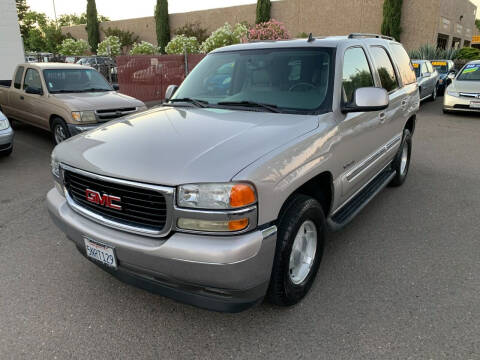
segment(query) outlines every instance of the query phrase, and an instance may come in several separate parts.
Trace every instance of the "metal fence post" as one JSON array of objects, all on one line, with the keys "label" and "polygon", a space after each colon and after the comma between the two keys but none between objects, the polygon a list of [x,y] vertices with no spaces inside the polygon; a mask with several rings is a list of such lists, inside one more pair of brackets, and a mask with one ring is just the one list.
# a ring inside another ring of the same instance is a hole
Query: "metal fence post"
[{"label": "metal fence post", "polygon": [[188,55],[186,45],[184,45],[184,57],[185,73],[185,77],[187,76],[189,72],[188,65]]}]

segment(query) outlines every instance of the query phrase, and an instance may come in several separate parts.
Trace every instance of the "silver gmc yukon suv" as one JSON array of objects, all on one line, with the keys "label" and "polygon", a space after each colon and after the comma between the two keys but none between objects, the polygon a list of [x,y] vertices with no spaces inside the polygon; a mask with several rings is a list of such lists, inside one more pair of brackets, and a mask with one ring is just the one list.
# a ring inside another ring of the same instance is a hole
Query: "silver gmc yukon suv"
[{"label": "silver gmc yukon suv", "polygon": [[345,226],[385,185],[399,186],[405,181],[409,167],[416,113],[419,107],[419,93],[411,61],[400,43],[380,35],[352,34],[347,36],[234,45],[213,51],[195,67],[180,87],[169,87],[164,106],[124,117],[72,138],[57,146],[52,155],[52,170],[56,186],[47,195],[48,209],[52,218],[83,255],[121,280],[184,302],[219,311],[238,312],[267,298],[276,305],[288,306],[298,302],[309,292],[320,264],[327,229],[337,230]]}]

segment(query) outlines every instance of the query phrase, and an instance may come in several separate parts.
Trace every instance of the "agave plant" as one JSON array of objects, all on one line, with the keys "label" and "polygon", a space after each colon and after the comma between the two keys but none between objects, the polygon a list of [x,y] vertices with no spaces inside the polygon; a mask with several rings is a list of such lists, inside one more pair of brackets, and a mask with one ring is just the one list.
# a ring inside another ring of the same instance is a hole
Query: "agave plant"
[{"label": "agave plant", "polygon": [[451,60],[455,59],[459,51],[455,49],[444,49],[438,48],[431,44],[425,44],[419,48],[411,51],[409,53],[410,58],[415,59],[428,60],[443,59],[447,60]]}]

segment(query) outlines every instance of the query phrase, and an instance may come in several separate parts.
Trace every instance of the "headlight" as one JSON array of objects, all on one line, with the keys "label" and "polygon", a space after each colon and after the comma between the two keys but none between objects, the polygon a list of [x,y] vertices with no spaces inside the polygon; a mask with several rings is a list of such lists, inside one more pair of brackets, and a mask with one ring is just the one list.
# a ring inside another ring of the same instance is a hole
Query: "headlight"
[{"label": "headlight", "polygon": [[192,184],[180,186],[177,192],[177,202],[180,207],[203,209],[231,209],[243,207],[256,203],[256,195],[255,190],[252,185],[244,183],[213,183],[211,184]]},{"label": "headlight", "polygon": [[447,89],[447,94],[451,96],[458,97],[459,97],[459,93],[454,91],[448,90]]},{"label": "headlight", "polygon": [[9,122],[5,117],[4,119],[0,119],[0,131],[3,130],[5,130],[9,128],[10,126]]},{"label": "headlight", "polygon": [[95,122],[96,120],[95,112],[93,111],[83,111],[81,112],[72,112],[72,117],[75,121],[80,122]]},{"label": "headlight", "polygon": [[56,178],[60,178],[60,164],[58,161],[57,162],[53,156],[51,158],[51,165],[52,173]]}]

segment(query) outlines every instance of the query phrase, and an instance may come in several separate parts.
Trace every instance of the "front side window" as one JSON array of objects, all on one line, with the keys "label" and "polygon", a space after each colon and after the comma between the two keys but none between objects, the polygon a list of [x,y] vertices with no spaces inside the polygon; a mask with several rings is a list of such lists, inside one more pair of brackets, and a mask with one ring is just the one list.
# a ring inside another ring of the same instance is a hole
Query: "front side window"
[{"label": "front side window", "polygon": [[358,47],[346,49],[344,56],[343,73],[342,83],[343,87],[343,101],[346,105],[353,101],[354,94],[356,89],[366,87],[374,87],[374,82],[370,67],[363,48]]},{"label": "front side window", "polygon": [[412,65],[414,69],[415,73],[415,75],[417,78],[421,77],[421,67],[419,63],[413,63]]},{"label": "front side window", "polygon": [[463,69],[461,73],[457,78],[457,80],[466,81],[480,81],[480,64],[467,64]]},{"label": "front side window", "polygon": [[25,67],[21,66],[20,67],[19,66],[15,75],[14,84],[14,86],[16,89],[20,89],[21,87],[21,83],[24,72],[24,68]]},{"label": "front side window", "polygon": [[40,76],[37,70],[35,70],[31,68],[27,70],[24,81],[23,89],[31,88],[34,89],[42,89],[42,85]]},{"label": "front side window", "polygon": [[259,49],[239,51],[213,53],[204,58],[194,69],[184,81],[173,97],[172,101],[186,98],[200,100],[214,107],[231,107],[233,103],[252,102],[273,105],[283,112],[308,112],[331,111],[331,100],[332,96],[334,64],[333,56],[334,48],[317,48],[313,49],[299,48],[297,49]]},{"label": "front side window", "polygon": [[386,89],[389,93],[399,88],[399,85],[394,68],[390,58],[385,49],[382,47],[374,46],[376,47],[371,47],[371,53],[374,59],[376,66],[381,82],[382,87]]},{"label": "front side window", "polygon": [[43,71],[44,77],[49,93],[70,93],[93,92],[99,92],[112,91],[113,89],[103,76],[93,69],[51,69]]}]

